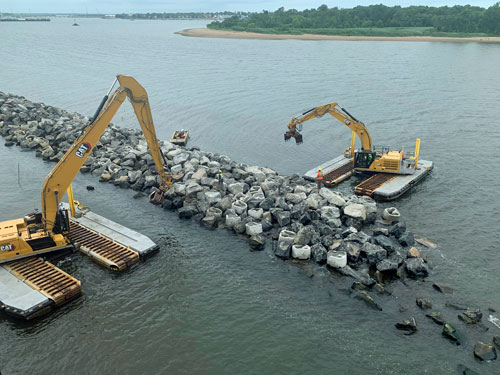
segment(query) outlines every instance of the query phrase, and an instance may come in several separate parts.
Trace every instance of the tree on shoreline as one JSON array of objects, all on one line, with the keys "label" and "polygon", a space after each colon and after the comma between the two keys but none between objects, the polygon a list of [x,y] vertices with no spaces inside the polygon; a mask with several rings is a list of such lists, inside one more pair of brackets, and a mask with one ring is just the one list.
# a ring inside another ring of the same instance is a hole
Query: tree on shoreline
[{"label": "tree on shoreline", "polygon": [[389,7],[384,5],[357,6],[350,9],[330,8],[326,5],[322,5],[316,9],[307,9],[303,11],[292,9],[286,10],[282,7],[273,12],[265,11],[258,13],[253,13],[243,16],[233,16],[221,22],[217,21],[208,25],[209,28],[242,31],[298,33],[319,31],[319,33],[327,33],[327,30],[337,30],[359,28],[371,29],[392,28],[428,28],[427,33],[484,33],[494,35],[500,35],[500,2],[486,9],[469,5],[461,6],[457,5],[450,7],[409,6],[404,8],[400,6]]}]

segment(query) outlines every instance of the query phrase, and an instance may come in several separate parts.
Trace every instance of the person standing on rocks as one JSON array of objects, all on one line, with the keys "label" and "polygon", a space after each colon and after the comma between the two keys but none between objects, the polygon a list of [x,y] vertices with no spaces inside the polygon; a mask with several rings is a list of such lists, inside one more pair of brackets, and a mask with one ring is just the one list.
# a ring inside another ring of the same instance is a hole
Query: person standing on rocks
[{"label": "person standing on rocks", "polygon": [[224,176],[221,169],[219,169],[217,176],[218,181],[220,190],[222,191],[224,187]]},{"label": "person standing on rocks", "polygon": [[317,183],[318,190],[320,190],[323,184],[323,175],[322,168],[319,168],[317,174],[317,179],[316,177]]}]

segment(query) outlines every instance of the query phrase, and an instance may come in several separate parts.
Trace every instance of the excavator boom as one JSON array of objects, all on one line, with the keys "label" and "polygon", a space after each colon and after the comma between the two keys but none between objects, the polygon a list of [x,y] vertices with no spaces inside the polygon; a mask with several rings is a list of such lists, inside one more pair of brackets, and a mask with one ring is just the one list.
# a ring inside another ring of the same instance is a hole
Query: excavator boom
[{"label": "excavator boom", "polygon": [[370,135],[364,124],[356,119],[343,108],[339,107],[337,101],[329,104],[324,105],[313,108],[292,119],[288,125],[288,130],[285,134],[285,140],[289,140],[291,137],[295,137],[297,143],[302,143],[302,136],[298,127],[301,124],[315,118],[322,117],[328,113],[353,131],[361,140],[363,151],[372,151],[372,143]]},{"label": "excavator boom", "polygon": [[42,206],[42,215],[44,226],[47,230],[52,230],[56,222],[59,204],[63,196],[72,182],[125,99],[128,97],[132,105],[147,142],[158,171],[161,177],[162,183],[160,190],[164,190],[171,186],[171,179],[165,173],[161,150],[159,146],[155,131],[147,94],[145,90],[134,78],[122,75],[117,75],[119,86],[109,98],[105,97],[98,110],[94,119],[79,138],[73,143],[65,154],[49,174],[44,181],[41,194]]}]

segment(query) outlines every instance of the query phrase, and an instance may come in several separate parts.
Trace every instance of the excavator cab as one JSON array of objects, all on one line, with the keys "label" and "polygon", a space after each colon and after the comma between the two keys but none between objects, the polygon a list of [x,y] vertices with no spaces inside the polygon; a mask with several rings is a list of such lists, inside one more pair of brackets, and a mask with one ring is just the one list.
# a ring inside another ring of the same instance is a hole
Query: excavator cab
[{"label": "excavator cab", "polygon": [[354,166],[355,170],[356,168],[369,169],[371,165],[376,158],[376,152],[374,151],[357,151],[355,154],[354,162]]}]

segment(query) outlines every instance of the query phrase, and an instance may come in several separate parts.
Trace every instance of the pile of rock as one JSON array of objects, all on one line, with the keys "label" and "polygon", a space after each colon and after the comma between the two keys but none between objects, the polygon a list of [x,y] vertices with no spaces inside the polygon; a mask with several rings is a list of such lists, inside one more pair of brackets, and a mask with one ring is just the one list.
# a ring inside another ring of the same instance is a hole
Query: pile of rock
[{"label": "pile of rock", "polygon": [[[180,218],[191,218],[210,228],[222,226],[248,237],[252,249],[264,249],[267,237],[275,240],[274,252],[276,256],[285,259],[311,260],[319,264],[327,264],[345,274],[363,281],[364,287],[370,287],[388,277],[426,277],[429,272],[428,266],[415,247],[413,235],[401,222],[391,226],[375,225],[378,214],[376,202],[369,197],[347,196],[324,187],[318,190],[317,186],[298,176],[282,176],[270,168],[258,167],[232,161],[226,156],[159,142],[167,161],[167,166],[173,178],[173,187],[166,193],[163,208],[176,211]],[[36,151],[36,155],[52,161],[58,161],[82,132],[88,122],[86,117],[43,104],[30,102],[21,97],[0,93],[0,134],[5,137],[6,145],[14,145]],[[102,182],[109,182],[120,187],[149,192],[161,182],[143,135],[140,130],[124,129],[110,125],[82,167],[81,172],[94,174]],[[224,174],[224,181],[220,182],[216,177],[220,171]]]}]

